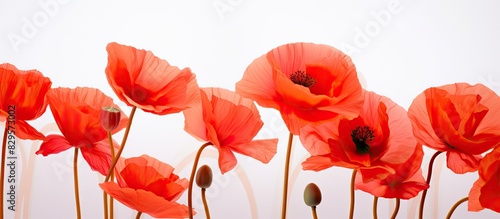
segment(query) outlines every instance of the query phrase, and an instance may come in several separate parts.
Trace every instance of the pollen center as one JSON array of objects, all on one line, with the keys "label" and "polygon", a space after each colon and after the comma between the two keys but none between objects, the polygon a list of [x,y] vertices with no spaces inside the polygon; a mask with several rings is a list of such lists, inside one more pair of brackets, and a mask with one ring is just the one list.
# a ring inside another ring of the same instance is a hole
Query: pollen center
[{"label": "pollen center", "polygon": [[290,79],[293,83],[304,86],[305,87],[313,87],[316,82],[316,79],[315,79],[309,74],[304,71],[300,71],[300,70],[295,72],[290,75]]},{"label": "pollen center", "polygon": [[356,147],[356,152],[360,154],[365,154],[369,152],[370,147],[368,143],[368,141],[369,141],[373,140],[374,136],[374,131],[369,128],[368,126],[364,126],[364,127],[359,126],[355,128],[357,129],[351,131],[351,137]]}]

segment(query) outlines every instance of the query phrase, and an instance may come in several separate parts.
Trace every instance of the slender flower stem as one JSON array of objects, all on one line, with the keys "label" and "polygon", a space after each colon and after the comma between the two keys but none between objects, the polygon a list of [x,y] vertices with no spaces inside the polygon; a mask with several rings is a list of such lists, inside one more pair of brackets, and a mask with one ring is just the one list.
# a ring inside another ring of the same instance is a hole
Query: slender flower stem
[{"label": "slender flower stem", "polygon": [[138,210],[138,212],[135,219],[140,219],[140,218],[142,214],[142,212],[139,212]]},{"label": "slender flower stem", "polygon": [[355,196],[354,190],[354,186],[355,178],[357,171],[358,170],[354,169],[352,175],[351,179],[350,194],[351,198],[350,205],[349,219],[353,219],[354,215]]},{"label": "slender flower stem", "polygon": [[[114,143],[113,145],[112,135],[111,131],[108,131],[108,138],[110,146],[111,156],[111,160],[114,164],[116,158],[115,156]],[[114,218],[114,201],[113,197],[110,197],[109,204],[109,218],[112,219]],[[115,173],[113,170],[111,173],[111,182],[115,181],[114,180]]]},{"label": "slender flower stem", "polygon": [[107,193],[104,190],[103,193],[103,198],[104,214],[104,219],[108,219],[109,218],[108,203]]},{"label": "slender flower stem", "polygon": [[188,204],[189,218],[192,219],[193,219],[192,202],[192,191],[194,178],[200,156],[204,148],[205,148],[210,145],[212,145],[212,143],[208,142],[204,144],[199,148],[194,160],[193,167],[191,173],[189,182],[188,195]]},{"label": "slender flower stem", "polygon": [[[104,209],[104,218],[107,219],[109,218],[108,203],[108,196],[106,192],[104,191],[103,191]],[[115,162],[114,161],[114,147],[112,139],[111,133],[112,132],[108,131],[108,138],[110,146],[111,154],[111,163]],[[110,208],[112,212],[112,206],[111,206],[113,202],[111,201],[113,200],[111,196],[110,201]],[[113,181],[114,171],[112,172],[111,181]],[[111,218],[113,218],[112,215]]]},{"label": "slender flower stem", "polygon": [[74,191],[75,195],[76,207],[77,218],[80,219],[81,219],[81,215],[80,202],[79,194],[78,175],[78,168],[77,164],[78,156],[78,148],[75,148],[74,155],[73,167],[74,175]]},{"label": "slender flower stem", "polygon": [[114,159],[113,163],[112,163],[105,179],[104,182],[108,182],[111,176],[112,172],[114,172],[114,168],[118,160],[118,159],[121,155],[128,137],[130,130],[130,129],[135,112],[137,108],[137,107],[133,106],[129,118],[128,124],[125,131],[120,148],[116,156],[116,159]]},{"label": "slender flower stem", "polygon": [[316,211],[316,206],[311,206],[312,211],[313,219],[318,219]]},{"label": "slender flower stem", "polygon": [[396,204],[393,214],[392,213],[391,219],[395,219],[399,211],[400,205],[400,199],[398,198],[396,198]]},{"label": "slender flower stem", "polygon": [[282,209],[282,217],[280,218],[285,219],[286,217],[287,202],[288,188],[289,168],[291,153],[292,148],[293,134],[291,133],[290,132],[289,136],[287,149],[285,161],[284,177],[283,190]]},{"label": "slender flower stem", "polygon": [[464,197],[454,204],[448,213],[446,219],[450,219],[453,213],[459,205],[463,203],[464,202],[468,201],[468,197]]},{"label": "slender flower stem", "polygon": [[206,189],[204,188],[202,188],[201,191],[202,199],[205,211],[206,217],[206,219],[210,219],[211,218],[210,215],[209,208],[207,202],[205,193]]},{"label": "slender flower stem", "polygon": [[378,219],[377,207],[378,205],[378,197],[376,196],[374,196],[373,204],[373,208],[372,210],[373,214],[373,218],[376,219]]},{"label": "slender flower stem", "polygon": [[[429,186],[430,185],[430,181],[432,176],[432,172],[433,164],[437,156],[443,152],[441,151],[437,151],[431,158],[429,162],[427,177],[426,182]],[[423,210],[426,196],[428,189],[425,189],[422,194],[421,200],[419,208],[419,219],[422,219],[423,217]]]},{"label": "slender flower stem", "polygon": [[1,152],[1,174],[0,172],[1,178],[0,195],[1,199],[0,210],[0,218],[3,218],[4,214],[3,209],[4,211],[4,190],[5,172],[6,152],[7,137],[8,131],[8,122],[6,122],[5,130],[4,131],[2,147]]},{"label": "slender flower stem", "polygon": [[114,217],[114,198],[112,197],[110,197],[110,219],[113,219]]}]

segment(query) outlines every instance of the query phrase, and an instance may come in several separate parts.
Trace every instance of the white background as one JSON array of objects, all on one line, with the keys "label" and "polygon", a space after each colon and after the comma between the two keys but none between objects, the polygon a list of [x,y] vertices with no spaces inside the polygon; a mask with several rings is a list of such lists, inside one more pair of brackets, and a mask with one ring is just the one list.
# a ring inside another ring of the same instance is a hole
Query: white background
[{"label": "white background", "polygon": [[[214,86],[234,90],[234,84],[241,79],[245,69],[252,60],[281,44],[301,41],[327,44],[338,48],[351,55],[365,88],[389,97],[407,109],[414,97],[429,87],[458,82],[483,83],[498,93],[500,89],[500,21],[500,1],[482,1],[449,0],[443,1],[419,0],[337,1],[318,0],[298,1],[232,0],[147,1],[1,0],[0,5],[0,63],[9,62],[21,69],[37,69],[52,79],[53,87],[68,87],[85,86],[98,88],[115,100],[128,115],[130,109],[118,100],[108,84],[104,72],[107,62],[106,44],[113,41],[147,50],[179,67],[190,67],[197,76],[198,84],[202,87]],[[278,153],[268,165],[238,155],[239,168],[223,176],[217,168],[215,149],[206,150],[201,162],[213,166],[215,178],[208,195],[212,218],[276,218],[280,217],[283,163],[288,132],[276,110],[259,108],[265,124],[258,138],[279,138]],[[72,171],[72,150],[45,157],[33,155],[41,142],[24,141],[17,150],[24,163],[18,166],[18,207],[17,213],[7,212],[14,218],[75,218]],[[130,138],[123,155],[127,157],[148,154],[176,167],[179,176],[189,178],[192,156],[201,144],[183,131],[183,114],[159,116],[138,111],[133,123]],[[323,201],[318,207],[318,218],[348,218],[350,169],[332,168],[318,173],[300,171],[300,164],[308,155],[295,137],[291,169],[291,182],[288,218],[311,218],[310,209],[303,204],[302,195],[304,186],[311,182],[317,183],[323,192]],[[444,218],[450,207],[459,199],[466,196],[478,174],[455,175],[447,170],[442,154],[436,163],[432,187],[428,194],[425,218]],[[80,187],[83,218],[100,218],[102,214],[102,194],[97,185],[102,179],[89,169],[85,162],[80,162]],[[355,218],[371,218],[372,197],[358,190]],[[499,216],[488,209],[478,213],[466,212],[466,203],[457,209],[453,218],[494,218]],[[46,134],[58,132],[48,111],[45,115],[31,123]],[[404,201],[398,218],[414,218],[419,197],[411,201]],[[388,218],[392,210],[392,202],[381,198],[379,202],[379,218]],[[117,218],[133,218],[136,213],[117,203]],[[201,204],[195,202],[198,213],[194,218],[205,218]],[[427,149],[423,165],[426,169],[433,151]],[[187,204],[186,194],[178,201]],[[120,132],[115,138],[122,140]],[[195,199],[200,197],[196,189]]]}]

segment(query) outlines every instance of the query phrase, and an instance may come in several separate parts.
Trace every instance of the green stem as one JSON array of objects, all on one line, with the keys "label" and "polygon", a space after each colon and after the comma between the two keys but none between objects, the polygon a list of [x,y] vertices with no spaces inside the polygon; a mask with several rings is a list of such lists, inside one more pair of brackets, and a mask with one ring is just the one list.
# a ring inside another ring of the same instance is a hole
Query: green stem
[{"label": "green stem", "polygon": [[204,148],[205,148],[213,143],[207,142],[200,147],[195,157],[192,170],[191,173],[189,182],[188,195],[188,204],[189,218],[192,219],[193,219],[192,202],[192,195],[193,183],[195,174],[198,164],[199,159]]},{"label": "green stem", "polygon": [[378,197],[376,196],[374,196],[373,207],[372,212],[373,210],[373,217],[374,219],[378,219],[377,207],[378,205]]},{"label": "green stem", "polygon": [[5,173],[6,153],[7,140],[8,128],[8,120],[6,120],[5,130],[4,131],[2,147],[1,151],[1,174],[0,172],[1,178],[0,195],[1,199],[0,210],[0,218],[3,218],[4,214],[4,191],[5,177]]},{"label": "green stem", "polygon": [[76,205],[77,218],[80,219],[81,219],[81,215],[80,202],[79,194],[78,175],[78,169],[77,165],[78,153],[79,148],[75,148],[74,155],[73,167],[74,175],[74,189]]},{"label": "green stem", "polygon": [[464,197],[454,204],[447,215],[446,219],[450,219],[453,213],[459,205],[463,203],[464,202],[468,201],[468,197]]},{"label": "green stem", "polygon": [[398,198],[396,198],[396,204],[393,214],[392,213],[391,219],[395,219],[399,211],[400,205],[400,199]]},{"label": "green stem", "polygon": [[[430,181],[432,176],[432,172],[433,164],[436,158],[442,151],[437,151],[431,158],[429,164],[427,177],[426,182],[429,186],[430,185]],[[423,217],[423,210],[426,196],[428,189],[425,189],[422,194],[421,200],[419,208],[419,219],[422,219]]]},{"label": "green stem", "polygon": [[313,219],[318,219],[316,211],[316,206],[311,206],[312,211]]},{"label": "green stem", "polygon": [[205,211],[206,217],[206,219],[210,219],[210,217],[211,219],[210,214],[207,202],[205,193],[206,189],[204,188],[202,188],[201,191],[202,199]]},{"label": "green stem", "polygon": [[[116,157],[117,159],[114,159],[113,163],[112,163],[105,179],[104,182],[108,182],[112,174],[113,171],[114,173],[114,168],[117,162],[119,157],[120,157],[125,146],[130,130],[130,129],[135,112],[137,108],[137,107],[133,106],[129,118],[128,124],[125,131],[123,139]],[[113,145],[110,146],[113,147]]]},{"label": "green stem", "polygon": [[292,148],[293,134],[291,133],[289,134],[287,150],[285,160],[284,178],[283,189],[282,208],[282,217],[280,218],[284,219],[286,218],[287,202],[288,188],[289,168],[291,153]]},{"label": "green stem", "polygon": [[349,219],[353,219],[354,215],[354,211],[355,199],[354,187],[355,179],[357,171],[358,170],[354,169],[352,175],[351,180],[350,191],[351,201],[350,199],[350,204]]}]

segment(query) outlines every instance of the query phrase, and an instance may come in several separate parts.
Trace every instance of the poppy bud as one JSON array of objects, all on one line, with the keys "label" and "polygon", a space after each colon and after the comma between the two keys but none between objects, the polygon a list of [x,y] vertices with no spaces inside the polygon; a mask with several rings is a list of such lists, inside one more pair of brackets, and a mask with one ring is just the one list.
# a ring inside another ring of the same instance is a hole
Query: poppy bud
[{"label": "poppy bud", "polygon": [[321,192],[319,188],[316,184],[312,183],[309,183],[306,187],[304,191],[304,200],[305,204],[311,207],[319,205],[321,201],[322,197]]},{"label": "poppy bud", "polygon": [[212,182],[212,172],[211,168],[207,165],[202,165],[198,170],[196,176],[196,183],[200,188],[204,188],[205,189],[210,187]]},{"label": "poppy bud", "polygon": [[117,128],[118,125],[120,121],[120,118],[121,114],[119,109],[118,108],[107,106],[109,107],[104,107],[101,109],[100,120],[101,126],[107,131],[111,131]]}]

